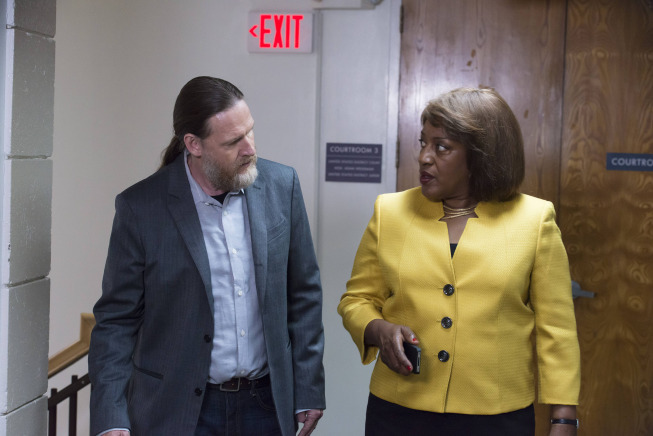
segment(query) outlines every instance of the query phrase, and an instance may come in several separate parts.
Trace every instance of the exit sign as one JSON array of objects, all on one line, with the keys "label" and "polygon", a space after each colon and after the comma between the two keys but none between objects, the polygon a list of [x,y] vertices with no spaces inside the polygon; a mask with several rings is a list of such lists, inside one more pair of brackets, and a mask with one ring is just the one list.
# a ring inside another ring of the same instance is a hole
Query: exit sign
[{"label": "exit sign", "polygon": [[253,53],[268,53],[275,52],[298,53],[312,53],[313,25],[313,13],[267,12],[249,12],[248,19],[248,52]]}]

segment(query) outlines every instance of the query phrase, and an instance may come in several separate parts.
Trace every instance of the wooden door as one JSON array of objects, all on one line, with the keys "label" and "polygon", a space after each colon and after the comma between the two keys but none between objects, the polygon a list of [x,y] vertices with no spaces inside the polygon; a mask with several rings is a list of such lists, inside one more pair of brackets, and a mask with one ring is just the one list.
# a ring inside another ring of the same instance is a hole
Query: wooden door
[{"label": "wooden door", "polygon": [[575,303],[582,360],[581,402],[579,410],[583,435],[653,435],[653,172],[606,171],[606,152],[653,154],[653,2],[637,0],[570,0],[568,10],[561,183],[559,222],[570,260],[572,276],[585,289],[597,293],[594,299],[577,299]]},{"label": "wooden door", "polygon": [[560,166],[560,138],[562,114],[562,89],[564,65],[565,0],[404,0],[400,75],[400,98],[398,190],[418,186],[419,116],[428,101],[443,92],[459,87],[491,87],[498,91],[513,109],[522,127],[526,145],[526,170],[528,177],[524,185],[524,192],[552,201],[557,204]]},{"label": "wooden door", "polygon": [[[582,358],[582,375],[579,435],[653,435],[653,172],[606,171],[606,152],[653,153],[653,24],[651,0],[488,1],[478,0],[404,0],[401,60],[398,191],[418,185],[417,170],[419,115],[427,101],[440,93],[461,86],[491,86],[504,96],[515,112],[524,132],[527,168],[523,191],[555,203],[564,240],[569,254],[572,276],[585,289],[597,293],[594,299],[575,299]],[[537,435],[546,435],[548,427],[546,408],[537,407]]]}]

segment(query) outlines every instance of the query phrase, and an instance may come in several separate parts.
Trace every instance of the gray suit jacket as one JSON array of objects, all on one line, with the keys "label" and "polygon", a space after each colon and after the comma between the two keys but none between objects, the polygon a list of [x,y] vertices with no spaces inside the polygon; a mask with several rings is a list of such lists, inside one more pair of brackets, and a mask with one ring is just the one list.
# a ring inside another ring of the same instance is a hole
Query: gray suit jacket
[{"label": "gray suit jacket", "polygon": [[[96,321],[88,357],[91,382],[91,434],[118,427],[129,427],[133,435],[192,435],[198,420],[209,371],[213,329],[213,304],[209,263],[200,225],[181,155],[176,161],[116,196],[116,210],[102,286],[102,295],[94,307]],[[322,295],[319,273],[298,178],[293,168],[259,158],[259,175],[254,184],[245,190],[250,222],[256,281],[275,405],[284,436],[295,434],[297,427],[294,417],[294,409],[325,408],[323,356]]]}]

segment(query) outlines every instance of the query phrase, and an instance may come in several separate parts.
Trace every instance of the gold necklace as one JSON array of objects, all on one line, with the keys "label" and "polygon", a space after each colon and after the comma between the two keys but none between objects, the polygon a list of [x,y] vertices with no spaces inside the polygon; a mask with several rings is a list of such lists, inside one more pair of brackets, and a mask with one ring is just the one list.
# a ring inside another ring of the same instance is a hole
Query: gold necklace
[{"label": "gold necklace", "polygon": [[443,220],[455,218],[472,214],[474,212],[476,205],[470,207],[464,208],[452,208],[448,206],[443,203],[444,216],[442,218]]}]

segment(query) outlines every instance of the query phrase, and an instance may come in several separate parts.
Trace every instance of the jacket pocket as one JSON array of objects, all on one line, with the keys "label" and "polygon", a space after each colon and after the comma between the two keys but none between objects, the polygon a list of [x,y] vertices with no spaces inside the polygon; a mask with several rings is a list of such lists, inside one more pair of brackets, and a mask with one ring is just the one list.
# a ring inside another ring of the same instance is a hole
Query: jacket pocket
[{"label": "jacket pocket", "polygon": [[139,367],[134,364],[134,370],[146,375],[162,380],[163,379],[163,375],[162,374],[147,370]]},{"label": "jacket pocket", "polygon": [[272,226],[267,229],[267,239],[269,243],[276,239],[282,235],[287,233],[286,219],[283,219],[279,222]]}]

